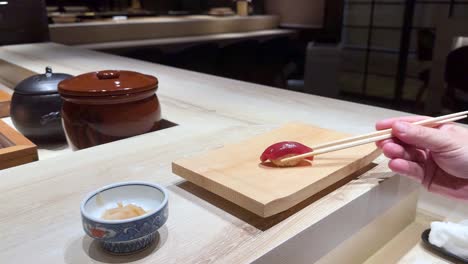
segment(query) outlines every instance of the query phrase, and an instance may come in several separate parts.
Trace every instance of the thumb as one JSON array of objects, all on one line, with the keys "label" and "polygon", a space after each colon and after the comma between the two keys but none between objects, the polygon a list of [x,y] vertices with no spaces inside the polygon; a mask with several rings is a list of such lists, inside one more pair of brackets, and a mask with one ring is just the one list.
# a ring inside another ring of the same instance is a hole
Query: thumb
[{"label": "thumb", "polygon": [[451,141],[449,137],[443,132],[441,130],[399,121],[394,123],[392,127],[392,131],[393,135],[402,141],[407,144],[414,145],[419,148],[424,148],[428,149],[432,151],[439,152],[446,150],[451,146]]}]

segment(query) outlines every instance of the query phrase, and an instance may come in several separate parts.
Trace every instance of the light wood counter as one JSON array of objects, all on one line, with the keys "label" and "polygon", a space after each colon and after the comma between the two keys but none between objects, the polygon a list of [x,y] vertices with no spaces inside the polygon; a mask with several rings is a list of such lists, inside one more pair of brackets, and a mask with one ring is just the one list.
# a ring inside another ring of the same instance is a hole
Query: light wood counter
[{"label": "light wood counter", "polygon": [[209,42],[213,42],[225,44],[247,39],[255,39],[262,40],[277,37],[293,36],[298,32],[294,30],[284,29],[272,29],[270,30],[261,30],[249,32],[237,33],[231,33],[213,34],[197,36],[166,38],[147,39],[141,40],[119,41],[86,44],[82,45],[76,45],[77,47],[95,50],[101,50],[103,51],[111,49],[119,49],[149,47],[161,47],[173,45],[190,44]]},{"label": "light wood counter", "polygon": [[194,15],[193,16],[169,17],[131,18],[127,20],[109,20],[93,22],[87,22],[63,24],[53,24],[49,26],[51,40],[58,43],[73,45],[80,45],[105,42],[126,41],[163,38],[171,38],[193,36],[200,36],[212,34],[233,33],[238,33],[276,29],[279,25],[279,17],[272,15],[259,15],[244,17],[237,16],[223,17],[217,17],[202,15]]},{"label": "light wood counter", "polygon": [[[252,136],[291,121],[299,121],[354,134],[372,131],[375,120],[404,114],[395,111],[241,82],[76,48],[49,43],[0,47],[0,56],[9,71],[0,71],[0,82],[13,85],[28,72],[42,72],[45,66],[52,66],[55,72],[63,72],[75,75],[95,70],[112,69],[132,70],[157,76],[161,82],[158,92],[164,117],[180,126],[76,152],[69,152],[59,156],[11,169],[0,171],[0,234],[0,263],[100,263],[104,262],[171,263],[279,263],[283,260],[292,260],[288,263],[310,263],[318,260],[350,238],[359,230],[394,208],[402,208],[402,217],[387,218],[404,227],[412,221],[416,208],[414,192],[417,188],[411,181],[393,175],[383,164],[329,193],[324,192],[295,208],[272,218],[262,219],[228,202],[185,181],[170,172],[171,161],[192,155]],[[169,189],[169,220],[159,233],[159,242],[151,248],[133,256],[117,257],[103,253],[92,239],[85,236],[81,226],[79,203],[87,193],[103,185],[128,180],[140,180],[158,182]],[[382,246],[400,231],[396,229],[381,236],[375,247]],[[20,65],[23,71],[17,69],[13,64]],[[294,258],[300,252],[300,258]]]},{"label": "light wood counter", "polygon": [[431,222],[437,220],[420,214],[413,223],[408,226],[393,239],[378,251],[363,264],[393,263],[404,264],[429,263],[447,264],[452,262],[443,259],[432,253],[424,249],[420,238],[423,231],[427,229]]}]

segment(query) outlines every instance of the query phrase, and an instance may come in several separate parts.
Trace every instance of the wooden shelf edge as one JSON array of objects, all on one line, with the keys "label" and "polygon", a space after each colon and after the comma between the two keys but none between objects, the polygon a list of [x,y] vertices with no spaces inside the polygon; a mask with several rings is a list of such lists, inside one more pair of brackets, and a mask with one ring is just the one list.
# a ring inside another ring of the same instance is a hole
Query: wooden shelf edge
[{"label": "wooden shelf edge", "polygon": [[3,169],[12,167],[38,160],[38,153],[37,146],[21,134],[8,125],[4,122],[0,120],[0,138],[1,142],[0,155],[0,169]]},{"label": "wooden shelf edge", "polygon": [[0,149],[0,162],[21,158],[22,156],[31,155],[35,155],[37,159],[38,155],[37,148],[37,146],[33,145],[34,146],[28,145],[16,145],[18,146],[5,147],[7,148]]},{"label": "wooden shelf edge", "polygon": [[12,96],[9,94],[5,92],[0,90],[0,118],[6,117],[10,116],[10,107]]},{"label": "wooden shelf edge", "polygon": [[38,161],[38,157],[37,154],[30,154],[32,155],[23,156],[8,160],[0,162],[0,170],[9,168],[17,166],[26,164],[31,162]]}]

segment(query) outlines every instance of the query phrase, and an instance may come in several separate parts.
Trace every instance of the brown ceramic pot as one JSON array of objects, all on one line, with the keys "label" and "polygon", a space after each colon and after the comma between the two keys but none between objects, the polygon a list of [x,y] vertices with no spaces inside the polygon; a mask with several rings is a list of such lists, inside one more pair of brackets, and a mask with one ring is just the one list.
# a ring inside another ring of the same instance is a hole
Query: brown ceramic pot
[{"label": "brown ceramic pot", "polygon": [[160,104],[155,93],[158,86],[158,79],[152,76],[129,71],[102,71],[83,74],[59,83],[58,90],[63,100],[62,113],[62,120],[67,139],[73,149],[82,149],[146,133],[158,129],[161,118]]}]

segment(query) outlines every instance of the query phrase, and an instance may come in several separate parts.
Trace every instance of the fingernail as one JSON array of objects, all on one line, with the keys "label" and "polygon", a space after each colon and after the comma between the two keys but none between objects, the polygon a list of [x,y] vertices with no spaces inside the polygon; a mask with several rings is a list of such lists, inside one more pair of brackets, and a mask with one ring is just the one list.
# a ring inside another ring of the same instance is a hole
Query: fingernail
[{"label": "fingernail", "polygon": [[397,131],[397,132],[404,133],[408,131],[409,129],[409,124],[408,124],[404,122],[396,122],[394,125],[394,129],[398,130]]}]

